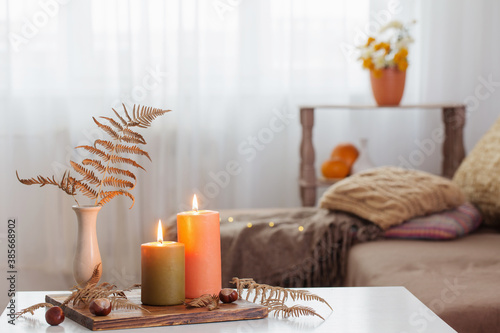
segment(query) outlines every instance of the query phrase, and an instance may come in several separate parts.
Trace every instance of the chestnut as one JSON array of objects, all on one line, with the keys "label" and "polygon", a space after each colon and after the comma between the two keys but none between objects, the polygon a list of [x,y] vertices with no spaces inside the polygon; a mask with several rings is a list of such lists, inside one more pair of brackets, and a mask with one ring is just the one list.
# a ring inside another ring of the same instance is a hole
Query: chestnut
[{"label": "chestnut", "polygon": [[52,326],[56,326],[63,322],[65,318],[65,316],[63,311],[59,306],[55,306],[48,309],[45,314],[45,318],[47,323]]},{"label": "chestnut", "polygon": [[112,308],[110,301],[106,298],[100,298],[92,301],[89,306],[89,310],[93,315],[98,316],[107,316],[111,311],[111,306]]},{"label": "chestnut", "polygon": [[219,299],[224,303],[231,303],[237,300],[238,299],[238,295],[237,291],[230,288],[225,288],[221,290],[219,294]]}]

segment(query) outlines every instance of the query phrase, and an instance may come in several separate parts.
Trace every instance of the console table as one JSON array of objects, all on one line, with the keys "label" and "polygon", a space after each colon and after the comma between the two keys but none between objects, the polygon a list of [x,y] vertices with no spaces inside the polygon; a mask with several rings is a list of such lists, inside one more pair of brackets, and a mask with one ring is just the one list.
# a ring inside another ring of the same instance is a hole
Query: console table
[{"label": "console table", "polygon": [[388,108],[397,109],[429,109],[442,110],[442,118],[444,125],[444,140],[442,150],[443,154],[442,169],[442,176],[451,178],[465,156],[465,152],[463,138],[463,129],[465,125],[465,105],[461,104],[423,104],[421,105],[403,105],[391,107],[387,106],[381,107],[373,105],[324,105],[304,106],[300,107],[300,120],[302,128],[302,136],[300,150],[300,180],[299,180],[301,200],[303,206],[314,206],[316,202],[316,190],[318,186],[326,186],[333,183],[316,178],[315,159],[315,152],[312,138],[313,134],[314,118],[314,113],[315,109],[328,109],[332,110],[341,109],[359,110]]}]

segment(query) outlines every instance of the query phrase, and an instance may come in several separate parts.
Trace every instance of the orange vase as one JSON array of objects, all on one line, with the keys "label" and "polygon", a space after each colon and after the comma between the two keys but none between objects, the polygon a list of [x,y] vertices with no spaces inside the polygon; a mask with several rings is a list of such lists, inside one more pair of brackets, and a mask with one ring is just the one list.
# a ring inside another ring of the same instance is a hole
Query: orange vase
[{"label": "orange vase", "polygon": [[373,71],[370,71],[370,77],[373,94],[376,101],[379,106],[397,106],[401,101],[404,91],[406,71],[400,71],[396,68],[388,68],[382,70],[382,77],[375,77]]}]

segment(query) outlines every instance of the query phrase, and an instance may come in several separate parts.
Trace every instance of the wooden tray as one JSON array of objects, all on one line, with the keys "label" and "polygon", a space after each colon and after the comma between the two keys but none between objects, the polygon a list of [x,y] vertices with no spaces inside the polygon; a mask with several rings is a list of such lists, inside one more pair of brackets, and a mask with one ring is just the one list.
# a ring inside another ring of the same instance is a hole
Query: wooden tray
[{"label": "wooden tray", "polygon": [[[66,316],[81,325],[91,330],[107,330],[163,326],[217,322],[255,319],[259,319],[267,317],[269,311],[266,307],[243,300],[239,300],[233,303],[227,304],[221,303],[219,309],[213,311],[209,311],[205,308],[200,308],[186,309],[184,305],[170,306],[142,306],[151,312],[150,313],[140,310],[117,310],[113,311],[107,316],[98,317],[93,315],[89,312],[88,307],[82,308],[68,306],[63,309]],[[46,302],[59,306],[61,305],[68,295],[45,295]],[[135,303],[140,304],[140,290],[134,290],[127,293],[127,297]]]}]

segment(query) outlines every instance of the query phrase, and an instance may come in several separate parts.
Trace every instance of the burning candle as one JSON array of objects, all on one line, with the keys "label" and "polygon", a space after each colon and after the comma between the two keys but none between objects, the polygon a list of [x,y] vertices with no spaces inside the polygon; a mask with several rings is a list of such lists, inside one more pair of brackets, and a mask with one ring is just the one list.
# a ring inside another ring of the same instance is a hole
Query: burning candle
[{"label": "burning candle", "polygon": [[221,254],[219,213],[215,211],[205,210],[198,210],[198,205],[195,194],[193,201],[193,211],[183,212],[177,214],[177,222],[178,242],[184,244],[185,248],[185,294],[186,298],[196,298],[204,294],[218,294],[221,289]]},{"label": "burning candle", "polygon": [[163,231],[161,225],[161,221],[158,222],[157,242],[146,243],[141,245],[141,300],[143,304],[150,305],[175,305],[183,303],[185,299],[185,279],[184,244],[170,241],[163,242]]}]

